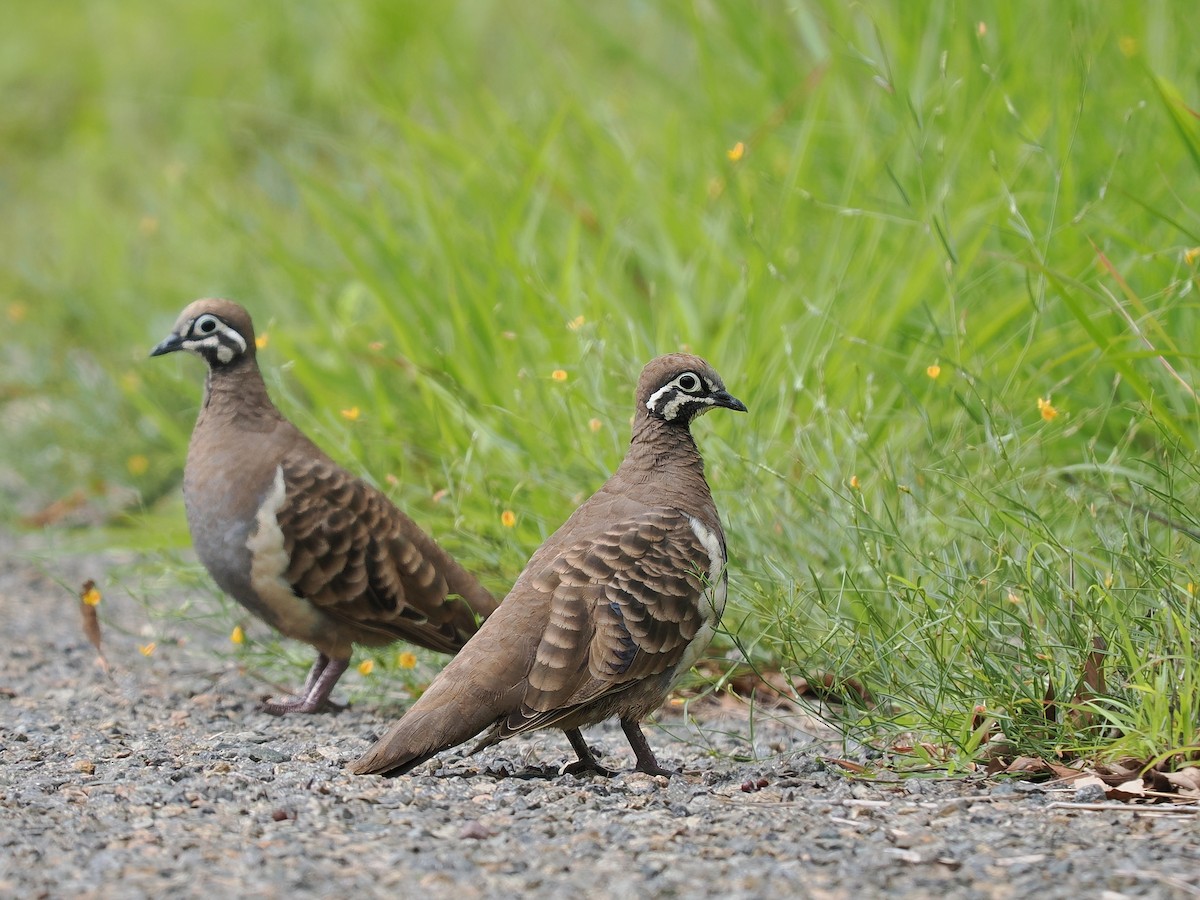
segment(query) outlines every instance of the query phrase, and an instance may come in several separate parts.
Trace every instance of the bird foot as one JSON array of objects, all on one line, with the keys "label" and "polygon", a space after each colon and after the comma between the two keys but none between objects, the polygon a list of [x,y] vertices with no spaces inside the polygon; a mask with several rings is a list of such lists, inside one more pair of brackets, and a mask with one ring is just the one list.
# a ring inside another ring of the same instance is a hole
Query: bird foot
[{"label": "bird foot", "polygon": [[559,773],[578,777],[586,775],[594,775],[600,777],[609,778],[615,775],[616,771],[602,766],[593,759],[589,760],[578,760],[563,767]]},{"label": "bird foot", "polygon": [[635,766],[634,771],[653,776],[660,776],[670,778],[674,776],[683,774],[682,768],[675,770],[668,769],[656,763],[650,764],[644,764],[640,762]]},{"label": "bird foot", "polygon": [[293,695],[264,699],[259,707],[262,711],[275,716],[282,716],[290,713],[299,714],[312,714],[327,709],[334,712],[344,711],[349,706],[337,703],[327,698],[321,698],[310,696],[305,697]]}]

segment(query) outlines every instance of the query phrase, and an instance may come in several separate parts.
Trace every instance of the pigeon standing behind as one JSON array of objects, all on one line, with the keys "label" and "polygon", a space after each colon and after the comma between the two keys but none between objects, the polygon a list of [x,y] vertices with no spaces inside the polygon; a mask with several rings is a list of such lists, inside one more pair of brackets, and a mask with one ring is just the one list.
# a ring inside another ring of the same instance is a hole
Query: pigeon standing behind
[{"label": "pigeon standing behind", "polygon": [[448,653],[457,652],[477,630],[477,617],[486,617],[497,607],[494,597],[470,574],[379,491],[337,465],[280,413],[268,396],[257,362],[255,336],[250,316],[241,306],[226,299],[197,299],[182,312],[171,334],[151,351],[152,357],[184,349],[200,356],[209,364],[203,402],[190,442],[183,482],[187,517],[196,553],[219,586],[244,606],[285,635],[311,644],[319,654],[299,695],[268,700],[263,709],[276,714],[314,712],[321,708],[351,659],[352,645],[381,646],[402,638],[420,646]]},{"label": "pigeon standing behind", "polygon": [[702,358],[674,353],[650,361],[640,375],[631,446],[617,471],[535,553],[500,607],[412,707],[350,770],[358,774],[404,774],[416,765],[487,730],[476,750],[522,732],[548,727],[563,728],[578,758],[566,771],[603,773],[579,729],[617,715],[637,759],[636,770],[665,776],[641,730],[639,722],[663,702],[673,682],[692,666],[711,639],[724,609],[727,585],[725,537],[689,426],[696,417],[716,407],[744,411],[746,406],[727,392],[719,375]]}]

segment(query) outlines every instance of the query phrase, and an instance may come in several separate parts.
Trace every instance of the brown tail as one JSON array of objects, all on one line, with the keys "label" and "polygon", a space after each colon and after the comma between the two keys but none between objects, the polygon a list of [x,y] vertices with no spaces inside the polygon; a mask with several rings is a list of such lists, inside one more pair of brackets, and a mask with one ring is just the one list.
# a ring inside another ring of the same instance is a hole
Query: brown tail
[{"label": "brown tail", "polygon": [[494,721],[497,713],[489,706],[477,704],[473,707],[460,696],[453,696],[457,691],[443,689],[447,682],[435,683],[398,722],[361,757],[347,766],[350,772],[357,775],[376,774],[391,776],[402,775],[442,751],[458,745],[480,733]]}]

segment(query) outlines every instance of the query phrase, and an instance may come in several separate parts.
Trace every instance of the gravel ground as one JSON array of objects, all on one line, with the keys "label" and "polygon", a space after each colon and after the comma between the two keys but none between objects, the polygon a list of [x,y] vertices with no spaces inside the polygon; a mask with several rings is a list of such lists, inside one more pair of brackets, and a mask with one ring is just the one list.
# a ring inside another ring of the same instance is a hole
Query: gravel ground
[{"label": "gravel ground", "polygon": [[[638,774],[579,779],[556,773],[573,756],[563,736],[552,732],[510,741],[472,758],[450,752],[403,778],[351,777],[342,768],[388,725],[387,716],[367,705],[313,717],[274,718],[255,710],[253,700],[269,689],[219,658],[203,637],[146,660],[129,632],[106,630],[110,675],[101,672],[80,628],[77,601],[63,588],[103,569],[105,559],[64,559],[45,575],[26,558],[30,539],[0,534],[0,611],[9,650],[0,665],[0,897],[282,896],[303,897],[381,896],[409,890],[429,897],[574,896],[802,896],[1167,897],[1200,895],[1200,817],[1163,806],[1079,808],[1074,790],[975,780],[858,781],[825,759],[837,746],[823,744],[813,723],[798,717],[754,722],[728,710],[698,730],[667,714],[647,732],[663,763],[687,770],[669,781]],[[618,728],[604,725],[588,733],[606,763],[628,771],[634,761]],[[107,591],[103,618],[135,634],[146,612],[129,598]]]}]

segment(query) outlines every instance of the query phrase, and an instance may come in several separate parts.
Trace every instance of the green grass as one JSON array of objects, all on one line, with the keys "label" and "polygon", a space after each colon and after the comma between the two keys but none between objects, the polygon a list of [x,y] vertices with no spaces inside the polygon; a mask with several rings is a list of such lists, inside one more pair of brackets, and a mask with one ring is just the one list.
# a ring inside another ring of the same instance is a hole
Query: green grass
[{"label": "green grass", "polygon": [[[270,342],[260,355],[278,403],[341,461],[375,480],[501,591],[536,547],[613,468],[625,449],[635,373],[650,356],[688,346],[714,363],[752,415],[706,417],[696,428],[733,551],[729,636],[754,663],[863,682],[877,702],[839,709],[848,734],[874,741],[929,739],[971,759],[990,716],[1023,752],[1154,755],[1196,745],[1200,719],[1197,413],[1195,352],[1200,141],[1197,19],[1186,3],[950,3],[939,9],[888,3],[359,3],[323,7],[276,3],[18,5],[0,39],[0,167],[7,207],[0,224],[0,314],[7,318],[1,381],[0,516],[11,522],[75,491],[108,526],[79,536],[176,557],[187,541],[177,487],[202,375],[199,362],[145,359],[188,299],[219,293],[247,303]],[[1105,641],[1103,692],[1078,692],[1094,638]]]}]

